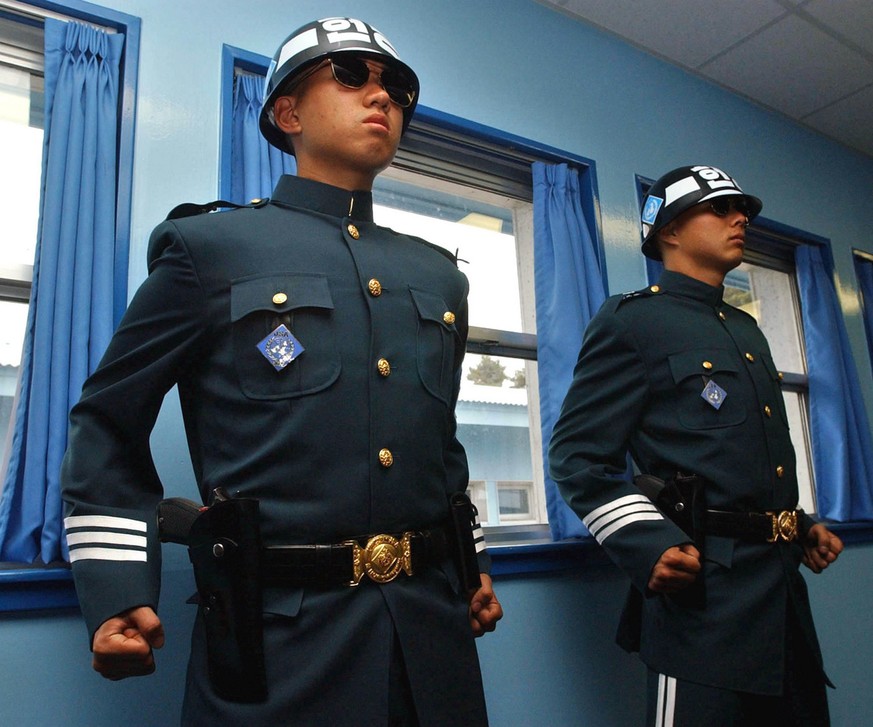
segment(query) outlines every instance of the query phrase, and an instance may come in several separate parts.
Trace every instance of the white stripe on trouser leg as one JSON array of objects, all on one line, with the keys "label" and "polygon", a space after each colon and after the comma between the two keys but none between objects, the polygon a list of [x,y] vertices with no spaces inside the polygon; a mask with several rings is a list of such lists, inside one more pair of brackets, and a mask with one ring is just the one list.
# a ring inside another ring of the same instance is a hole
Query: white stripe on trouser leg
[{"label": "white stripe on trouser leg", "polygon": [[676,679],[659,673],[658,680],[658,691],[656,720],[655,727],[673,727],[675,710],[676,686]]}]

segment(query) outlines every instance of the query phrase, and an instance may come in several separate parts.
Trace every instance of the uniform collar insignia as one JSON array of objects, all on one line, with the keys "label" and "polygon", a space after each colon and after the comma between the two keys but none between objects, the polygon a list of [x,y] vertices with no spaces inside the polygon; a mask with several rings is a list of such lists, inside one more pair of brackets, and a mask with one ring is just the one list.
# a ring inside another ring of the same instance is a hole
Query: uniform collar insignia
[{"label": "uniform collar insignia", "polygon": [[277,184],[270,202],[285,207],[298,207],[341,218],[349,216],[358,221],[373,222],[372,192],[366,191],[358,191],[352,192],[311,180],[288,175],[283,175]]}]

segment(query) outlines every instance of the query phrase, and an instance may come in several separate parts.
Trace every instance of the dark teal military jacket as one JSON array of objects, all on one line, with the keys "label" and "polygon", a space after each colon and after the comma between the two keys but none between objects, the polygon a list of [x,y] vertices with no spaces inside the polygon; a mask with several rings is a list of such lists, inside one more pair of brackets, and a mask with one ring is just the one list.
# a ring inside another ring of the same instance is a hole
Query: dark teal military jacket
[{"label": "dark teal military jacket", "polygon": [[[786,614],[790,602],[815,655],[819,654],[804,581],[797,570],[803,553],[799,543],[752,543],[709,535],[703,543],[706,608],[689,608],[680,600],[646,591],[652,568],[666,549],[689,541],[689,536],[667,518],[624,476],[628,451],[640,471],[665,479],[679,472],[706,478],[705,505],[711,509],[761,511],[795,509],[798,501],[796,465],[780,383],[766,339],[751,316],[723,302],[723,290],[667,270],[657,285],[639,292],[609,298],[587,328],[571,386],[554,429],[550,447],[550,472],[563,496],[614,561],[629,575],[635,588],[644,594],[640,651],[644,662],[660,673],[715,686],[765,694],[782,692]],[[720,407],[715,408],[702,394],[709,381],[721,387]]]},{"label": "dark teal military jacket", "polygon": [[[351,193],[304,179],[282,177],[270,202],[239,210],[170,220],[156,228],[149,243],[149,276],[137,292],[100,365],[71,414],[70,444],[63,468],[66,527],[74,575],[90,634],[107,618],[137,604],[157,605],[161,552],[155,536],[155,507],[164,491],[150,456],[149,437],[165,392],[177,383],[188,443],[202,500],[215,488],[259,500],[265,545],[333,543],[355,536],[431,528],[446,522],[448,494],[465,491],[469,477],[465,452],[456,437],[455,407],[468,327],[467,281],[450,254],[428,243],[373,224],[371,193]],[[293,650],[267,642],[268,672],[285,681],[291,703],[299,703],[296,724],[384,724],[392,628],[397,631],[424,724],[479,724],[484,715],[475,646],[453,568],[447,563],[443,571],[326,592],[289,589],[265,593],[266,611],[297,620],[300,640]],[[277,369],[262,349],[282,325],[293,337],[295,358]],[[470,715],[458,715],[458,696],[473,705]]]}]

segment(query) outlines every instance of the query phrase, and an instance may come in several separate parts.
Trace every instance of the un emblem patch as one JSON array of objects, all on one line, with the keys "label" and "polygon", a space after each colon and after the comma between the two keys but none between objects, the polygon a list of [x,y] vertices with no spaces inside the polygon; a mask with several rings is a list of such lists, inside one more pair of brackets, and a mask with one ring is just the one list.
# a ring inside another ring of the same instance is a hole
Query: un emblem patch
[{"label": "un emblem patch", "polygon": [[653,225],[660,209],[664,201],[663,198],[651,195],[646,199],[641,216],[642,222],[646,224]]},{"label": "un emblem patch", "polygon": [[281,371],[301,354],[305,349],[285,325],[281,324],[257,345],[258,350],[273,366],[277,371]]}]

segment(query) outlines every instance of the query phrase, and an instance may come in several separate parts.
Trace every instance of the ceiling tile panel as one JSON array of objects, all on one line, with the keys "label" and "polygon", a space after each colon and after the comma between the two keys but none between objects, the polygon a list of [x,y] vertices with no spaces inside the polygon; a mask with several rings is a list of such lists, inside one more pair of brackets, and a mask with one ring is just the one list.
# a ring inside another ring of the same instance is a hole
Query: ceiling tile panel
[{"label": "ceiling tile panel", "polygon": [[847,40],[855,44],[873,57],[873,3],[869,0],[814,0],[803,7],[803,11]]},{"label": "ceiling tile panel", "polygon": [[873,85],[855,94],[805,118],[805,123],[816,130],[873,156],[873,137],[870,132],[873,115]]},{"label": "ceiling tile panel", "polygon": [[873,80],[873,63],[804,20],[791,15],[737,46],[729,52],[702,67],[700,71],[718,82],[798,119],[864,87]]},{"label": "ceiling tile panel", "polygon": [[634,0],[558,0],[542,4],[558,7],[655,53],[691,68],[698,66],[784,14],[786,10],[774,0],[732,0],[728,2],[701,2],[697,0],[677,0],[653,2],[641,2]]},{"label": "ceiling tile panel", "polygon": [[705,2],[698,0],[536,0],[542,4],[600,28],[681,67],[690,69],[820,132],[873,156],[873,0],[724,0]]}]

